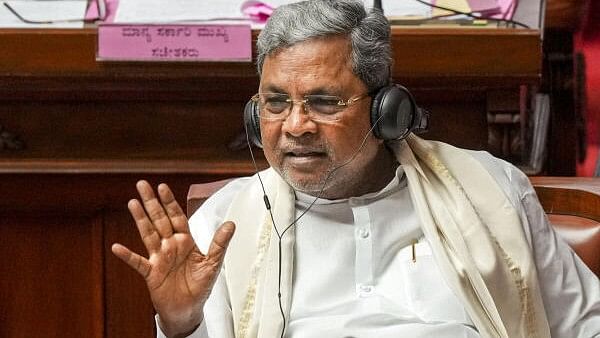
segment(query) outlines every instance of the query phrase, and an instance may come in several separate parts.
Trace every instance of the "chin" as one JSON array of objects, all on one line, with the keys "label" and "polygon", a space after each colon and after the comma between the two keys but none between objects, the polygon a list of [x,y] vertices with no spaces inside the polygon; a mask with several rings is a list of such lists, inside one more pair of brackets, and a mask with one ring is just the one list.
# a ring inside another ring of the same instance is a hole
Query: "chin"
[{"label": "chin", "polygon": [[290,184],[295,191],[301,192],[308,195],[317,196],[321,190],[322,186],[321,184],[317,185],[315,184],[311,185],[301,184]]},{"label": "chin", "polygon": [[292,173],[288,170],[284,170],[280,173],[283,178],[293,189],[304,193],[313,194],[318,193],[323,187],[323,183],[325,179],[325,176],[317,176],[313,173],[309,174],[296,173]]}]

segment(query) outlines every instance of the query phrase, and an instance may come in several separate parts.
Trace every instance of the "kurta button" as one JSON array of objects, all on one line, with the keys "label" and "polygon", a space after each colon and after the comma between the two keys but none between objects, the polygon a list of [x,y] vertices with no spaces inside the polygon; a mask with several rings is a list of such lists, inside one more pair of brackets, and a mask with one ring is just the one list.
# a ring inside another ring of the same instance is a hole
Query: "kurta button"
[{"label": "kurta button", "polygon": [[368,229],[364,228],[360,228],[358,232],[359,236],[364,239],[369,237],[370,233]]},{"label": "kurta button", "polygon": [[359,288],[359,293],[364,296],[371,294],[373,292],[374,288],[372,285],[360,285]]}]

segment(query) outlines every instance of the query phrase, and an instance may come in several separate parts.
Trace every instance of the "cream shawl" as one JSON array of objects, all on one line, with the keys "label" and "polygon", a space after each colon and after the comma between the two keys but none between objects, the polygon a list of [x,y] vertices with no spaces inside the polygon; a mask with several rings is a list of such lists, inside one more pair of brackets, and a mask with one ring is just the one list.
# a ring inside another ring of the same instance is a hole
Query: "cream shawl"
[{"label": "cream shawl", "polygon": [[[535,267],[519,216],[514,208],[494,179],[468,152],[440,142],[426,141],[412,135],[405,140],[390,144],[407,177],[410,194],[424,233],[446,282],[459,298],[483,337],[551,337],[539,289]],[[257,180],[235,196],[225,218],[236,222],[237,228],[225,258],[224,271],[231,302],[236,338],[260,337],[265,338],[279,337],[283,325],[277,296],[279,245],[272,221],[264,206],[261,188]],[[279,232],[292,222],[295,215],[293,191],[274,170],[269,169],[261,173]],[[281,286],[283,311],[288,323],[291,299],[293,262],[294,227],[283,236]]]}]

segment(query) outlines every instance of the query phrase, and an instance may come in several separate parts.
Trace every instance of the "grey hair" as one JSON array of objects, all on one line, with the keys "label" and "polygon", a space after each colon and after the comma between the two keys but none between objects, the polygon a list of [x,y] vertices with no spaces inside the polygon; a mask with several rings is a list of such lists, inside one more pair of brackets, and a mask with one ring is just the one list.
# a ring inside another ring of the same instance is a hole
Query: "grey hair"
[{"label": "grey hair", "polygon": [[309,0],[278,7],[275,11],[258,37],[257,46],[258,51],[257,62],[258,73],[261,74],[264,61],[268,55],[279,50],[311,39],[337,35],[348,35],[352,47],[351,56],[353,72],[367,87],[370,92],[389,84],[392,59],[391,55],[389,23],[380,10],[373,9],[367,13],[362,2],[357,0]]}]

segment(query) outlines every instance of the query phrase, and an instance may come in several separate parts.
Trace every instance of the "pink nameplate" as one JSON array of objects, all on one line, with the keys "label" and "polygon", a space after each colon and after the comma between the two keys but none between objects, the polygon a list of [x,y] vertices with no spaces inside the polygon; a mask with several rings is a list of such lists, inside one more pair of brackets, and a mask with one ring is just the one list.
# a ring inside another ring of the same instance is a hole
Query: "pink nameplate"
[{"label": "pink nameplate", "polygon": [[250,25],[235,24],[229,25],[183,24],[100,24],[98,28],[97,60],[102,61],[251,61],[252,51],[251,29]]}]

